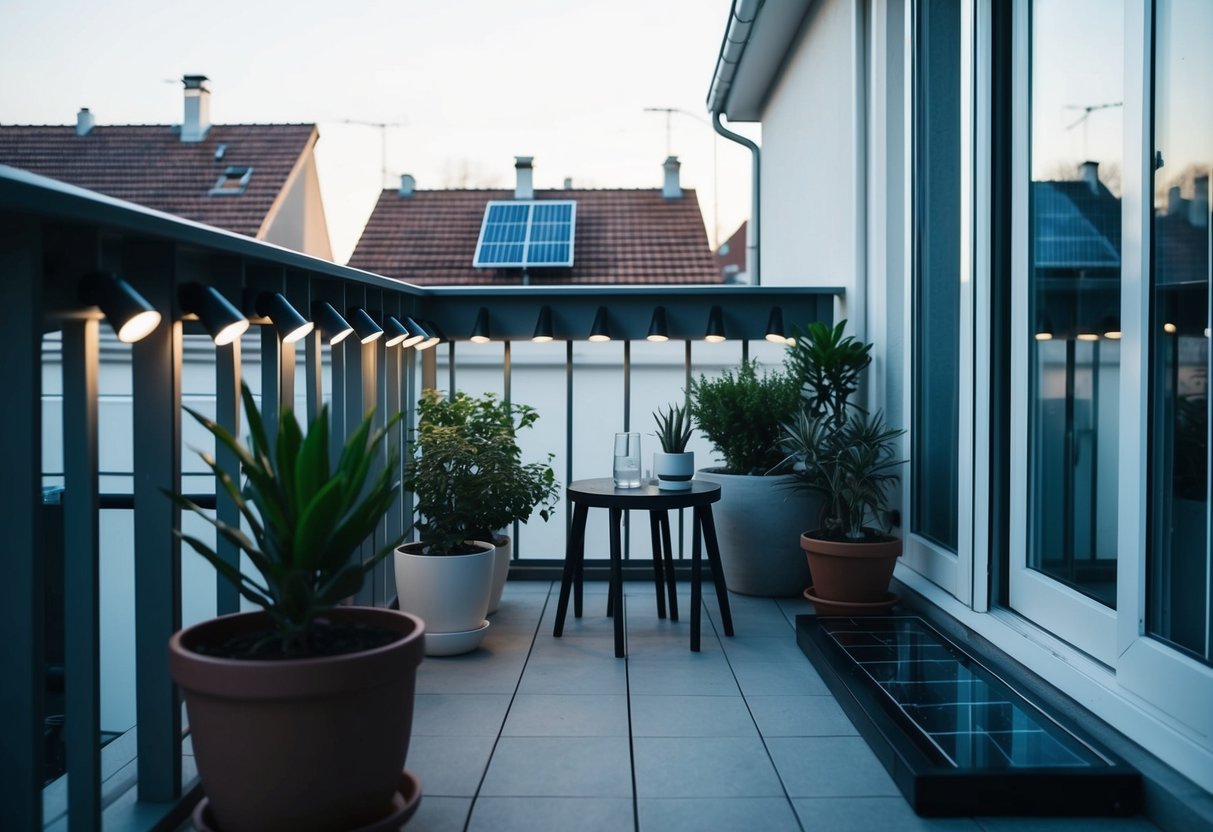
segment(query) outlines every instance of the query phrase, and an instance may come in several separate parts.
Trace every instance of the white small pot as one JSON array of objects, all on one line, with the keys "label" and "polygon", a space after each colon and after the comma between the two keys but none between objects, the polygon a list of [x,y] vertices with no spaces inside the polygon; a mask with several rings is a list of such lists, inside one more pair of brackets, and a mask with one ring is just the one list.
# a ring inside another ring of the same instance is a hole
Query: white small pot
[{"label": "white small pot", "polygon": [[494,568],[493,581],[488,610],[489,615],[495,613],[499,607],[510,566],[512,554],[512,541],[508,536],[502,535],[497,539],[504,539],[504,543],[496,547],[494,557]]},{"label": "white small pot", "polygon": [[660,451],[654,453],[654,472],[658,480],[659,490],[676,491],[686,491],[691,489],[692,480],[694,473],[694,452],[668,453]]},{"label": "white small pot", "polygon": [[425,544],[413,543],[398,546],[394,554],[396,585],[400,610],[418,615],[426,622],[427,632],[440,636],[444,633],[465,633],[482,628],[485,624],[493,584],[495,547],[490,543],[476,541],[481,551],[464,555],[439,555],[421,554]]}]

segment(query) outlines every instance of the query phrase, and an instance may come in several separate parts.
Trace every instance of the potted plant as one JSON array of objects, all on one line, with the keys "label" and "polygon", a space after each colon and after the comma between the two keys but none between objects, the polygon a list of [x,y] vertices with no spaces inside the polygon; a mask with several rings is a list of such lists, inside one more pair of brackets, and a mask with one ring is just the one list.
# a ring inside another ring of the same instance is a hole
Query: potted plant
[{"label": "potted plant", "polygon": [[692,431],[692,424],[684,404],[672,405],[665,412],[660,409],[653,414],[658,429],[655,434],[661,445],[661,451],[654,453],[654,473],[658,480],[659,490],[678,491],[690,490],[694,472],[694,454],[686,450]]},{"label": "potted plant", "polygon": [[780,443],[780,425],[791,417],[799,403],[800,381],[790,370],[773,370],[760,375],[755,361],[743,361],[735,373],[730,370],[711,380],[702,375],[691,384],[689,412],[699,428],[723,458],[723,467],[699,469],[697,478],[718,483],[722,494],[715,513],[722,563],[727,588],[741,594],[765,596],[800,595],[810,578],[800,549],[793,542],[801,530],[805,512],[814,511],[815,498],[789,488],[794,478],[785,469]]},{"label": "potted plant", "polygon": [[398,548],[395,563],[401,608],[415,611],[427,621],[427,649],[434,655],[474,650],[488,626],[486,615],[495,610],[510,566],[509,538],[499,532],[517,521],[526,522],[536,510],[545,521],[550,517],[560,492],[549,462],[524,464],[516,438],[517,430],[533,425],[539,414],[528,406],[498,400],[492,393],[475,398],[461,392],[448,399],[436,390],[426,390],[419,403],[413,453],[406,468],[404,484],[416,497],[418,541]]},{"label": "potted plant", "polygon": [[246,557],[253,570],[246,573],[224,560],[207,543],[177,530],[177,534],[262,611],[223,616],[183,629],[170,639],[170,672],[184,695],[198,770],[207,797],[195,815],[199,824],[230,830],[327,830],[406,820],[420,795],[416,780],[402,773],[410,738],[416,669],[423,654],[423,621],[412,615],[383,609],[338,605],[361,588],[366,573],[396,546],[393,540],[364,562],[356,555],[395,499],[400,485],[391,478],[394,465],[377,463],[385,435],[397,422],[372,432],[369,415],[346,441],[335,467],[330,466],[327,408],[302,434],[290,410],[281,411],[275,441],[271,442],[247,386],[241,394],[251,437],[247,448],[215,422],[192,410],[187,411],[240,459],[240,471],[223,471],[208,452],[201,454],[222,488],[238,506],[247,532],[223,523],[179,493],[170,495],[177,505],[199,514]]},{"label": "potted plant", "polygon": [[889,493],[898,478],[897,440],[905,431],[886,426],[882,413],[870,414],[851,401],[864,370],[869,366],[871,346],[844,335],[845,320],[832,328],[816,322],[795,337],[788,363],[802,368],[806,380],[801,409],[784,425],[783,448],[794,460],[799,485],[823,499],[819,525],[801,535],[801,547],[805,550],[814,584],[805,594],[821,612],[852,614],[888,610],[897,600],[887,592],[902,540],[889,534]]}]

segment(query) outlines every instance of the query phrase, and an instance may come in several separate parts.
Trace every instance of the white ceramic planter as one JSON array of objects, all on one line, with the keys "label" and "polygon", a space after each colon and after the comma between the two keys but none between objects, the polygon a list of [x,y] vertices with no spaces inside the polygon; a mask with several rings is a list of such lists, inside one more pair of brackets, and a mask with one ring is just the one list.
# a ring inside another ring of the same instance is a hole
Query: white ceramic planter
[{"label": "white ceramic planter", "polygon": [[800,536],[804,529],[819,525],[820,499],[792,487],[794,475],[754,476],[723,474],[714,469],[702,469],[695,473],[697,478],[721,485],[721,500],[714,505],[713,510],[726,585],[731,591],[747,595],[775,597],[800,596],[811,581],[809,570],[800,547]]},{"label": "white ceramic planter", "polygon": [[[488,629],[486,619],[493,583],[495,547],[490,543],[476,542],[483,550],[464,555],[422,555],[423,543],[411,543],[397,547],[394,555],[396,585],[401,610],[418,615],[426,622],[427,638],[426,655],[444,655],[452,652],[443,645],[445,641],[457,642],[464,652],[476,649],[480,638],[470,638],[471,631],[480,631],[481,635]],[[457,639],[443,639],[442,634],[461,634]]]},{"label": "white ceramic planter", "polygon": [[503,535],[499,539],[503,537],[505,542],[495,548],[494,559],[494,571],[488,611],[489,616],[498,610],[509,571],[512,554],[512,540],[507,536]]},{"label": "white ceramic planter", "polygon": [[658,480],[658,486],[660,490],[673,491],[685,491],[690,490],[695,471],[694,466],[694,452],[672,453],[657,451],[654,455],[654,473]]}]

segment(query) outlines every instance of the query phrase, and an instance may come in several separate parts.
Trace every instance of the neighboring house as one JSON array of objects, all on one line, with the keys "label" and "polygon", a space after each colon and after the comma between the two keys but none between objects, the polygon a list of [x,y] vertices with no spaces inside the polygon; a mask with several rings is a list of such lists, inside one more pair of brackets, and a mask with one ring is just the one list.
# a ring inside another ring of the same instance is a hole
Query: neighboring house
[{"label": "neighboring house", "polygon": [[732,284],[744,284],[749,283],[747,269],[746,256],[748,221],[744,221],[728,239],[720,245],[716,252],[717,263],[725,282]]},{"label": "neighboring house", "polygon": [[313,124],[263,124],[219,125],[210,123],[208,79],[204,76],[185,76],[184,120],[181,125],[98,125],[89,109],[81,109],[74,126],[0,126],[0,162],[172,214],[330,260],[332,256],[314,155],[319,130]]},{"label": "neighboring house", "polygon": [[734,122],[761,122],[760,209],[748,224],[761,252],[761,284],[844,286],[838,312],[854,335],[876,343],[865,404],[906,429],[899,503],[905,551],[896,572],[901,589],[939,620],[988,644],[1071,700],[1089,723],[1112,725],[1145,774],[1148,810],[1168,829],[1213,826],[1213,602],[1208,460],[1210,243],[1209,175],[1213,167],[1213,102],[1187,82],[1213,73],[1213,55],[1194,45],[1213,37],[1213,16],[1205,4],[1110,2],[1094,26],[1087,3],[814,0],[734,0],[707,101],[709,110]]},{"label": "neighboring house", "polygon": [[[532,186],[532,158],[518,156],[516,190],[417,189],[412,176],[404,175],[399,190],[384,190],[347,265],[421,285],[511,284],[717,284],[723,282],[713,259],[696,191],[680,187],[678,160],[667,158],[662,189],[581,189],[535,190]],[[477,267],[474,262],[488,203],[495,201],[533,201],[573,202],[571,266],[534,266],[527,269]]]}]

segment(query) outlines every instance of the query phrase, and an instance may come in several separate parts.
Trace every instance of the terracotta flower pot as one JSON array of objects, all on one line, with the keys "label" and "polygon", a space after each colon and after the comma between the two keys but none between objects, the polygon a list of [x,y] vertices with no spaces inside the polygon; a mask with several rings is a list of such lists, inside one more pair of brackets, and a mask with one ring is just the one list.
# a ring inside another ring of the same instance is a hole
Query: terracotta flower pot
[{"label": "terracotta flower pot", "polygon": [[336,623],[378,627],[399,632],[398,640],[377,648],[341,655],[291,660],[237,660],[198,654],[191,647],[203,644],[221,644],[234,635],[266,628],[270,619],[262,612],[235,614],[205,621],[174,634],[169,643],[171,675],[184,695],[198,771],[217,826],[227,832],[290,830],[313,832],[361,827],[388,815],[399,786],[410,739],[416,670],[424,651],[424,623],[415,616],[386,609],[341,606],[327,616]]},{"label": "terracotta flower pot", "polygon": [[820,539],[815,532],[804,532],[800,538],[800,546],[805,551],[812,578],[814,595],[830,601],[868,603],[886,600],[896,561],[902,550],[902,539],[895,537],[884,537],[869,541],[854,542]]}]

